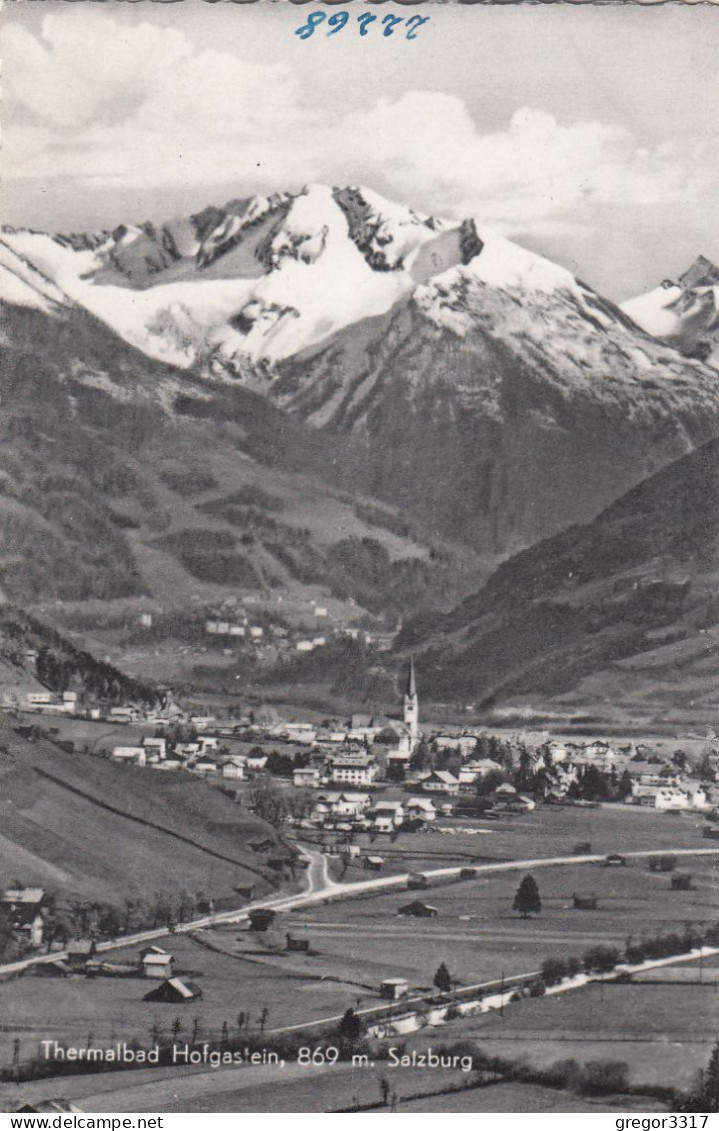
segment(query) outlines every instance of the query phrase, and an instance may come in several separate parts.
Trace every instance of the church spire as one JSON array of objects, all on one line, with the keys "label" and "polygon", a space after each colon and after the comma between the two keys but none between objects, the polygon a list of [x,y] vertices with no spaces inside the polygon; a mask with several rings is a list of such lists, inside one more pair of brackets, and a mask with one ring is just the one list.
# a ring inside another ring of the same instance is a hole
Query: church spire
[{"label": "church spire", "polygon": [[409,727],[412,745],[416,744],[419,737],[419,704],[416,685],[414,661],[412,657],[409,668],[406,689],[404,696],[404,709],[403,716],[405,725]]},{"label": "church spire", "polygon": [[416,697],[417,695],[414,660],[411,656],[410,662],[406,692],[406,696],[411,697]]}]

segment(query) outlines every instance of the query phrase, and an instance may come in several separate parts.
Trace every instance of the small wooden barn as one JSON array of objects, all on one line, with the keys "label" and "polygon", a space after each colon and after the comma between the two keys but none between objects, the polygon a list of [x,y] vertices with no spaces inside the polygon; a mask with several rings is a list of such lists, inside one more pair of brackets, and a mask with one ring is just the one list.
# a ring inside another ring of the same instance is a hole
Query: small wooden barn
[{"label": "small wooden barn", "polygon": [[304,936],[294,936],[288,932],[286,935],[286,947],[287,951],[307,953],[310,948],[310,941],[308,937]]},{"label": "small wooden barn", "polygon": [[202,990],[193,982],[174,977],[166,980],[143,996],[144,1001],[176,1004],[180,1004],[196,1000],[202,996]]},{"label": "small wooden barn", "polygon": [[276,912],[269,908],[253,908],[249,913],[249,918],[250,930],[256,932],[266,932],[276,917]]},{"label": "small wooden barn", "polygon": [[691,890],[692,885],[691,881],[692,879],[691,874],[685,873],[676,873],[671,878],[671,890]]},{"label": "small wooden barn", "polygon": [[380,995],[383,999],[390,1000],[398,1000],[406,996],[409,991],[408,981],[403,978],[392,978],[383,980],[380,986]]},{"label": "small wooden barn", "polygon": [[433,918],[437,916],[438,912],[436,907],[427,904],[419,900],[416,900],[398,909],[397,914],[401,916],[412,917]]},{"label": "small wooden barn", "polygon": [[96,945],[93,939],[85,938],[78,938],[70,941],[67,946],[67,963],[73,972],[85,972],[88,964],[94,957],[96,952]]}]

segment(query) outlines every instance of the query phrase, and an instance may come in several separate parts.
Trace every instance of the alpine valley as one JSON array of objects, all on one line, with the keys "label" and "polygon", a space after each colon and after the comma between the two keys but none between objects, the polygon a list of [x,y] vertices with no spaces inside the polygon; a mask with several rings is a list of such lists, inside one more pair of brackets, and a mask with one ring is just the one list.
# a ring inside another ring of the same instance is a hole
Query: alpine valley
[{"label": "alpine valley", "polygon": [[[460,663],[492,593],[510,602],[513,569],[546,572],[541,541],[554,559],[571,559],[597,535],[602,561],[622,560],[624,524],[613,517],[617,498],[651,499],[650,509],[632,510],[632,523],[655,522],[663,495],[688,466],[699,486],[716,452],[707,443],[719,435],[719,374],[716,367],[717,269],[701,256],[685,275],[619,308],[564,268],[492,232],[477,216],[451,220],[419,214],[366,188],[311,185],[301,191],[238,199],[193,215],[90,233],[59,234],[5,229],[0,246],[0,284],[3,301],[1,583],[8,599],[67,628],[85,610],[95,647],[110,641],[95,633],[103,610],[143,601],[166,614],[194,605],[200,614],[234,594],[260,601],[281,591],[286,610],[299,601],[333,601],[338,624],[367,615],[406,619],[399,645],[428,647],[442,671]],[[489,661],[465,667],[460,695],[478,701],[540,686],[510,664],[494,671]],[[608,660],[602,648],[543,680],[542,691],[565,693]],[[637,534],[632,568],[644,568],[657,547]],[[444,616],[457,604],[448,621],[405,623],[413,616]],[[692,566],[682,545],[682,582],[691,585]],[[499,571],[479,597],[473,596],[497,566],[519,553]],[[591,586],[578,587],[573,601],[590,601]],[[447,698],[446,680],[436,675],[436,694]]]}]

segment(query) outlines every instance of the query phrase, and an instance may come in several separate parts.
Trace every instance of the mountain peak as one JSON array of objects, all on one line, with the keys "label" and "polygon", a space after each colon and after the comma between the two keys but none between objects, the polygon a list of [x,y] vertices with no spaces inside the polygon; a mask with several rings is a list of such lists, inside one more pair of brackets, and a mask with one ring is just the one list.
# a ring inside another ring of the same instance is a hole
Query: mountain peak
[{"label": "mountain peak", "polygon": [[719,269],[707,258],[700,254],[692,264],[678,279],[679,285],[685,290],[697,287],[706,287],[719,285]]},{"label": "mountain peak", "polygon": [[719,370],[719,269],[705,256],[699,255],[689,268],[677,280],[665,279],[660,286],[647,293],[622,304],[622,308],[631,319],[647,333],[666,342],[688,357],[702,361]]}]

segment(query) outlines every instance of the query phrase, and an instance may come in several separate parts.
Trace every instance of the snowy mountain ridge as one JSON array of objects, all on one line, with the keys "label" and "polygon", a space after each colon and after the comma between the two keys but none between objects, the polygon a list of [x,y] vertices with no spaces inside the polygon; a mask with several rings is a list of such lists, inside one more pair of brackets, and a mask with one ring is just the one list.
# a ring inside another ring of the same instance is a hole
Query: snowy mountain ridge
[{"label": "snowy mountain ridge", "polygon": [[[608,301],[565,268],[487,229],[480,218],[441,220],[385,199],[369,188],[316,185],[298,192],[241,198],[162,225],[122,225],[110,233],[63,236],[7,230],[0,253],[7,301],[52,312],[51,300],[78,306],[106,324],[86,334],[112,331],[151,359],[172,363],[183,397],[168,388],[162,403],[168,410],[223,422],[229,394],[258,394],[273,413],[265,448],[281,452],[289,427],[310,425],[332,483],[397,506],[433,532],[463,541],[491,556],[506,555],[577,522],[587,522],[616,497],[668,463],[719,434],[719,386],[714,369],[639,327],[640,317]],[[676,286],[694,303],[714,302],[712,266],[701,262]]]},{"label": "snowy mountain ridge", "polygon": [[162,225],[121,225],[111,233],[59,236],[20,230],[4,232],[5,244],[52,280],[57,287],[151,357],[185,368],[198,367],[208,376],[250,378],[253,365],[269,366],[315,347],[352,324],[387,314],[395,305],[414,296],[420,306],[427,303],[426,285],[435,279],[448,282],[447,273],[464,266],[488,286],[509,290],[580,293],[584,290],[565,269],[498,236],[471,218],[461,223],[425,216],[363,187],[334,188],[317,183],[298,193],[246,198]]},{"label": "snowy mountain ridge", "polygon": [[622,309],[645,331],[675,347],[685,356],[699,359],[719,370],[719,269],[701,254],[677,280],[665,279],[657,289],[622,303]]}]

